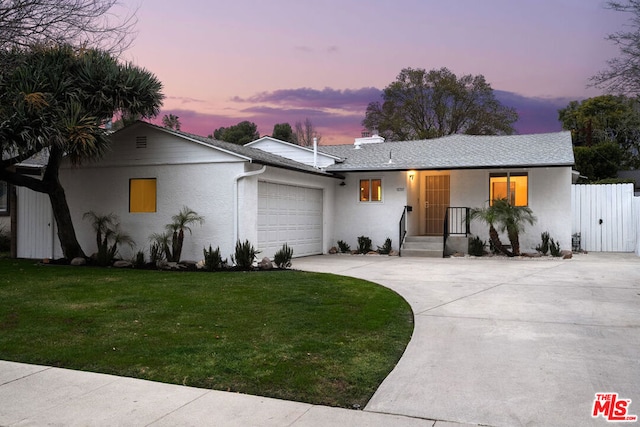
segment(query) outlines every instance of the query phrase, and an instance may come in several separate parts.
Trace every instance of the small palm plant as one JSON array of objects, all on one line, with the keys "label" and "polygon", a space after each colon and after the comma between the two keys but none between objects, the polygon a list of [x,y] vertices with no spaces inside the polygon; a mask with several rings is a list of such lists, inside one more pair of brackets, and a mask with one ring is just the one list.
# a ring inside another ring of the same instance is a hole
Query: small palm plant
[{"label": "small palm plant", "polygon": [[532,211],[528,206],[514,206],[507,201],[507,199],[498,199],[494,201],[493,207],[497,210],[501,225],[501,231],[506,231],[512,247],[513,256],[520,256],[520,247],[519,236],[524,230],[525,223],[534,224],[537,220]]},{"label": "small palm plant", "polygon": [[191,235],[192,231],[190,225],[197,223],[201,225],[204,221],[204,217],[197,214],[197,213],[184,205],[180,212],[172,217],[172,224],[167,224],[166,228],[171,236],[171,259],[167,259],[170,261],[179,262],[181,255],[183,246],[185,230],[188,230]]},{"label": "small palm plant", "polygon": [[470,221],[478,220],[489,225],[489,234],[490,240],[495,250],[508,256],[513,256],[513,254],[505,248],[500,239],[496,226],[500,220],[494,204],[480,208],[473,208],[470,210],[469,217]]},{"label": "small palm plant", "polygon": [[112,213],[105,215],[100,215],[93,211],[88,211],[83,215],[83,219],[91,220],[93,228],[96,233],[96,238],[97,250],[96,261],[99,266],[108,266],[116,256],[118,252],[118,246],[122,244],[127,244],[133,248],[134,243],[131,237],[127,234],[121,231],[118,216]]},{"label": "small palm plant", "polygon": [[[479,209],[471,209],[470,214],[471,220],[477,219],[486,223],[489,225],[489,235],[494,248],[498,251],[509,256],[520,256],[520,250],[519,235],[524,230],[524,223],[535,224],[536,218],[529,207],[525,206],[514,206],[509,203],[507,199],[495,199],[490,206]],[[502,232],[506,231],[511,245],[512,251],[507,250],[501,242],[499,238],[498,230]]]}]

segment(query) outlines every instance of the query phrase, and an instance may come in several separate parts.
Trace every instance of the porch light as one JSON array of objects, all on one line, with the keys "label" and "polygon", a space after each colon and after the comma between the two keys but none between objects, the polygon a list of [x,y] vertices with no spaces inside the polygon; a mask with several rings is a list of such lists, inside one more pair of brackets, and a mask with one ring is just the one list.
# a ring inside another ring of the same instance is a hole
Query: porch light
[{"label": "porch light", "polygon": [[410,181],[412,181],[413,182],[415,177],[415,173],[414,171],[410,171],[408,176],[409,176]]}]

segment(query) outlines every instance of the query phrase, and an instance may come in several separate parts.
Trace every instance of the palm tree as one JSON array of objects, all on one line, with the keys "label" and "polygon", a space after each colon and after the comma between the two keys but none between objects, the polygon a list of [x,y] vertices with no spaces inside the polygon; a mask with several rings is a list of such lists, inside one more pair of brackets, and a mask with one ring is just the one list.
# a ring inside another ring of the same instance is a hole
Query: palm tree
[{"label": "palm tree", "polygon": [[[510,257],[520,255],[520,250],[519,235],[524,229],[524,223],[528,222],[531,225],[535,224],[536,218],[529,207],[525,206],[514,206],[510,204],[506,198],[494,200],[490,206],[479,209],[471,209],[470,216],[471,220],[477,219],[489,224],[489,233],[491,242],[496,250]],[[512,251],[508,251],[502,244],[499,238],[498,230],[502,232],[506,231],[511,245]]]},{"label": "palm tree", "polygon": [[170,115],[164,115],[162,119],[163,126],[166,128],[174,130],[180,131],[181,127],[181,123],[178,116],[177,116],[173,114],[168,114]]},{"label": "palm tree", "polygon": [[495,202],[494,205],[486,206],[482,208],[473,208],[470,210],[469,217],[470,221],[478,220],[489,225],[489,237],[495,250],[508,256],[513,256],[513,253],[507,250],[501,242],[498,232],[495,227],[495,224],[499,224],[500,220],[499,217],[499,213],[495,208]]},{"label": "palm tree", "polygon": [[172,237],[172,261],[179,262],[182,250],[184,238],[184,231],[187,230],[191,233],[192,231],[190,225],[197,223],[201,224],[204,222],[204,218],[186,206],[183,206],[182,210],[176,215],[172,216],[173,223],[167,225],[166,227],[167,231],[171,233]]},{"label": "palm tree", "polygon": [[528,223],[532,226],[537,220],[528,206],[513,206],[505,199],[498,199],[493,201],[493,207],[496,211],[501,223],[500,227],[500,231],[504,232],[506,230],[512,247],[513,255],[518,257],[520,254],[519,234],[524,231],[524,224]]}]

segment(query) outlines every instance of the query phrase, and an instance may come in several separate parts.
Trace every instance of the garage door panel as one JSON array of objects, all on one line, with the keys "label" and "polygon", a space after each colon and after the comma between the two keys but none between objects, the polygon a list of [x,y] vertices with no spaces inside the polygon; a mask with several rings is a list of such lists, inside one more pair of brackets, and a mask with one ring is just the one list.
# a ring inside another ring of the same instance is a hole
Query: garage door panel
[{"label": "garage door panel", "polygon": [[322,253],[322,190],[291,185],[259,182],[258,223],[258,247],[262,255],[272,257],[286,242],[294,251],[294,256],[302,256]]}]

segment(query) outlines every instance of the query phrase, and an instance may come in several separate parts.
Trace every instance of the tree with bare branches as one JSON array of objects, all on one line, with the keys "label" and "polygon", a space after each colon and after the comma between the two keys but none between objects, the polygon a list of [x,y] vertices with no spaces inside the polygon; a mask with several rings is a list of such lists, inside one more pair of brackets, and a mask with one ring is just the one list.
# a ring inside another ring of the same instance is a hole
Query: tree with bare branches
[{"label": "tree with bare branches", "polygon": [[0,48],[25,47],[37,44],[69,44],[77,46],[88,46],[108,51],[113,54],[119,54],[129,47],[135,35],[134,28],[137,22],[134,11],[128,11],[119,0],[0,0]]},{"label": "tree with bare branches", "polygon": [[640,95],[640,0],[627,0],[626,2],[614,1],[607,2],[607,8],[629,14],[629,24],[622,30],[608,35],[607,39],[619,47],[620,52],[619,56],[608,61],[608,68],[595,75],[591,80],[594,85],[614,94]]},{"label": "tree with bare branches", "polygon": [[316,138],[319,145],[321,136],[316,129],[312,122],[310,118],[305,118],[304,122],[295,122],[294,140],[297,145],[308,147],[313,146],[313,139]]}]

